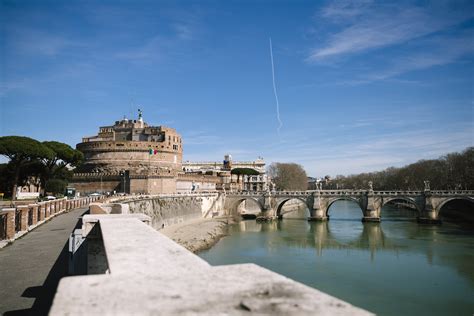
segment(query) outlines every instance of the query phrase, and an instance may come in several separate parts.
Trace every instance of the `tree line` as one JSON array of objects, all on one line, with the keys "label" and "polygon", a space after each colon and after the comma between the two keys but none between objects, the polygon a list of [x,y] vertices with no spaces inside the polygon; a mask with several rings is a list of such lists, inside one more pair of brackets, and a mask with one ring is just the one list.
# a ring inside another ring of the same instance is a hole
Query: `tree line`
[{"label": "tree line", "polygon": [[369,181],[373,181],[373,186],[375,190],[423,190],[425,180],[430,182],[430,189],[435,190],[474,189],[474,147],[470,147],[461,152],[450,153],[437,159],[425,160],[419,160],[418,162],[399,168],[391,167],[379,172],[373,172],[347,176],[339,175],[329,181],[323,182],[323,189],[355,189],[368,188]]},{"label": "tree line", "polygon": [[56,194],[63,193],[69,180],[71,179],[73,174],[70,168],[80,165],[84,159],[82,152],[74,149],[68,145],[60,142],[52,141],[48,141],[40,142],[32,138],[19,136],[5,136],[0,138],[0,154],[8,158],[8,163],[0,164],[0,192],[15,199],[18,186],[30,184],[43,188],[45,192],[50,192]]}]

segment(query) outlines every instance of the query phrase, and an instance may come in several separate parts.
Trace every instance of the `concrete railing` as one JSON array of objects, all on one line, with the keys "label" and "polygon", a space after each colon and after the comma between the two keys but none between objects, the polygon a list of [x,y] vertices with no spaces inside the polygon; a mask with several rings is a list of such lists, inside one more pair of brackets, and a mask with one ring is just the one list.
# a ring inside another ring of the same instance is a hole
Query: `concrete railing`
[{"label": "concrete railing", "polygon": [[242,264],[222,266],[212,266],[203,260],[147,225],[150,220],[145,217],[139,218],[135,215],[84,215],[82,232],[87,246],[83,248],[87,257],[85,271],[87,275],[61,278],[49,315],[221,315],[240,315],[251,313],[261,315],[371,315],[369,313],[331,296],[253,264]]},{"label": "concrete railing", "polygon": [[84,207],[89,205],[89,203],[95,202],[103,199],[103,197],[98,196],[94,197],[87,197],[69,200],[66,198],[40,202],[24,205],[19,205],[15,207],[0,209],[0,242],[4,242],[0,246],[12,241],[45,222],[53,217],[76,208]]}]

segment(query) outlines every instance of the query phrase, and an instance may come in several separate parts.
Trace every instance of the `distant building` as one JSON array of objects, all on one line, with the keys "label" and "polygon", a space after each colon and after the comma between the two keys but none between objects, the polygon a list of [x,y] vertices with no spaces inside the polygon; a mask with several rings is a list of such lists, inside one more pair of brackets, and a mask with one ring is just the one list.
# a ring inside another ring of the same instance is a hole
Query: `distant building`
[{"label": "distant building", "polygon": [[307,187],[308,190],[315,190],[317,189],[317,185],[320,181],[319,179],[312,177],[307,177],[308,186]]},{"label": "distant building", "polygon": [[175,129],[163,126],[150,126],[144,121],[140,110],[138,120],[129,120],[125,118],[120,121],[116,121],[114,125],[100,127],[97,135],[89,137],[84,137],[81,143],[77,144],[76,148],[84,154],[85,162],[75,173],[71,186],[75,186],[78,192],[86,193],[97,192],[107,192],[146,193],[150,194],[159,193],[171,193],[176,191],[176,180],[181,169],[182,153],[182,139]]},{"label": "distant building", "polygon": [[[106,193],[153,194],[198,191],[235,190],[261,191],[267,189],[267,178],[265,174],[265,162],[260,158],[251,162],[233,162],[230,155],[226,156],[223,162],[190,162],[182,163],[183,145],[183,139],[174,128],[162,126],[150,126],[144,121],[140,110],[137,120],[122,119],[113,125],[100,127],[97,135],[83,138],[81,143],[77,144],[76,148],[84,154],[85,160],[84,164],[75,171],[70,187],[74,187],[79,194],[85,194],[97,192]],[[242,175],[232,174],[232,171],[241,168],[253,169],[252,175]]]},{"label": "distant building", "polygon": [[[260,157],[253,161],[245,161],[241,162],[237,161],[233,161],[231,155],[225,155],[223,162],[193,162],[187,161],[182,163],[183,169],[186,173],[222,174],[229,178],[222,182],[222,186],[217,188],[224,190],[238,191],[242,190],[247,191],[266,191],[269,187],[269,180],[266,174],[265,165],[265,161]],[[239,169],[253,171],[252,174],[247,175],[233,173]]]}]

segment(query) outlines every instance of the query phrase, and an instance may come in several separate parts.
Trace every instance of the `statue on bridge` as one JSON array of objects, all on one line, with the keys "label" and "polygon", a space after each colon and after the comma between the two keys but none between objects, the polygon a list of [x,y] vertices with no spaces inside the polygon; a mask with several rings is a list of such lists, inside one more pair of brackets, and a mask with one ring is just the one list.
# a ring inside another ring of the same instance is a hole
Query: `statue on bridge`
[{"label": "statue on bridge", "polygon": [[430,191],[430,181],[426,181],[428,180],[424,181],[424,190],[425,192]]},{"label": "statue on bridge", "polygon": [[369,190],[369,191],[373,191],[373,182],[371,181],[368,182]]}]

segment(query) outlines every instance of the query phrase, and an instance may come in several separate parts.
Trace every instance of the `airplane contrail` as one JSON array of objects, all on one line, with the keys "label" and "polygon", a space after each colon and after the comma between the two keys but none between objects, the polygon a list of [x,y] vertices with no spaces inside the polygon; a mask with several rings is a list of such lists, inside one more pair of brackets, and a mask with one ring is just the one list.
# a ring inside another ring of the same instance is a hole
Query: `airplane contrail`
[{"label": "airplane contrail", "polygon": [[276,101],[276,106],[277,118],[279,125],[277,129],[277,133],[280,134],[280,130],[283,125],[283,124],[280,118],[280,115],[279,102],[276,87],[275,81],[274,66],[273,58],[272,43],[271,38],[270,39],[269,37],[271,62],[272,70],[273,88]]}]

